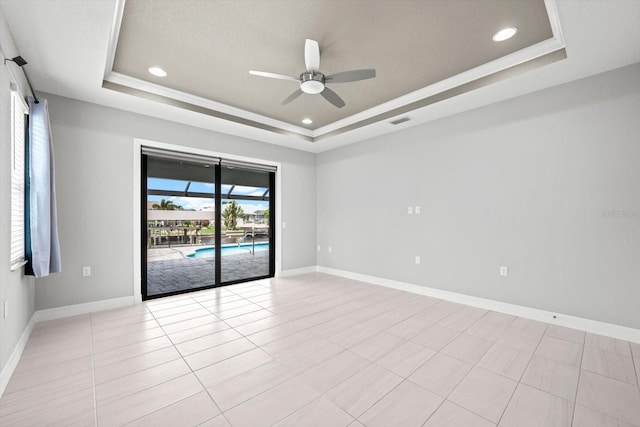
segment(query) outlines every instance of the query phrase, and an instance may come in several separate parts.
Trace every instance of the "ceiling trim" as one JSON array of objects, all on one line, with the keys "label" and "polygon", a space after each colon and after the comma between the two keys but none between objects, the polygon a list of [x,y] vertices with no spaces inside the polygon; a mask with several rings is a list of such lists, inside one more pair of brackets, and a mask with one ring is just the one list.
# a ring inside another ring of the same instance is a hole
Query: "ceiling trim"
[{"label": "ceiling trim", "polygon": [[225,120],[259,129],[276,133],[287,136],[293,136],[308,142],[314,141],[311,136],[289,131],[280,127],[270,125],[257,121],[243,118],[236,115],[226,113],[221,111],[178,99],[158,93],[151,92],[136,88],[129,85],[121,84],[104,79],[102,87],[108,89],[176,107],[186,110]]},{"label": "ceiling trim", "polygon": [[558,40],[563,47],[565,46],[564,34],[561,27],[559,13],[557,7],[557,0],[544,0],[553,36],[553,38]]},{"label": "ceiling trim", "polygon": [[108,48],[102,87],[144,98],[247,126],[312,142],[323,140],[409,112],[487,85],[531,68],[566,58],[565,44],[557,9],[556,0],[544,0],[553,36],[549,39],[410,93],[317,129],[312,130],[208,99],[114,72],[113,67],[126,0],[116,0],[114,14]]},{"label": "ceiling trim", "polygon": [[125,2],[125,0],[116,0],[114,12],[107,50],[107,54],[106,58],[104,76],[108,76],[112,72],[115,59],[115,55],[123,17]]},{"label": "ceiling trim", "polygon": [[315,142],[382,121],[401,117],[407,119],[402,122],[410,120],[408,113],[428,106],[436,103],[483,87],[514,76],[532,69],[552,63],[567,58],[566,49],[563,48],[546,54],[495,73],[487,75],[466,83],[454,86],[449,89],[437,92],[430,96],[391,110],[385,111],[375,116],[366,118],[359,122],[353,123],[333,131],[314,137],[313,141]]},{"label": "ceiling trim", "polygon": [[[307,129],[251,112],[177,90],[173,89],[115,72],[111,72],[103,79],[115,85],[130,88],[134,90],[129,93],[134,94],[138,94],[142,92],[154,95],[192,105],[210,111],[207,115],[218,117],[225,116],[225,120],[230,120],[239,123],[250,122],[263,123],[265,129],[277,128],[281,129],[287,134],[299,134],[303,139],[312,138],[313,135],[311,130]],[[237,117],[239,120],[233,120],[232,117]]]},{"label": "ceiling trim", "polygon": [[[389,115],[388,113],[398,110],[405,110],[409,105],[419,104],[423,101],[431,99],[441,94],[447,93],[454,94],[453,89],[511,70],[523,64],[534,64],[538,58],[543,58],[556,52],[564,50],[564,46],[556,39],[552,38],[477,67],[390,101],[315,130],[313,136],[315,141],[328,134],[333,136],[345,132],[345,128],[355,129],[354,124],[367,122],[376,117],[392,117],[400,113]],[[448,97],[438,97],[440,101]],[[428,101],[425,105],[433,103]],[[465,93],[464,91],[455,94]]]}]

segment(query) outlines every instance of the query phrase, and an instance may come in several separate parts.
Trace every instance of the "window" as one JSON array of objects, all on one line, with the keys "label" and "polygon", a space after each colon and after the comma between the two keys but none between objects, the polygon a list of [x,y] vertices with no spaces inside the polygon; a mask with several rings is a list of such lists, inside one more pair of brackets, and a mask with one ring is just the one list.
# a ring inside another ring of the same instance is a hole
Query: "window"
[{"label": "window", "polygon": [[25,115],[29,113],[27,106],[19,91],[12,88],[11,97],[11,188],[11,242],[10,247],[11,265],[11,269],[15,270],[23,266],[25,263],[25,121]]}]

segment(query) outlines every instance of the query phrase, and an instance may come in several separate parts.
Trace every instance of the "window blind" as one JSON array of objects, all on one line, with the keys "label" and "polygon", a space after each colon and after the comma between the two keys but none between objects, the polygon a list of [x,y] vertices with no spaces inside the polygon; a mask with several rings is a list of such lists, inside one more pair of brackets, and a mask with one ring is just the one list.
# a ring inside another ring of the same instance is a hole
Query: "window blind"
[{"label": "window blind", "polygon": [[217,157],[213,157],[169,150],[156,148],[147,146],[142,146],[141,150],[142,154],[149,155],[156,157],[163,158],[171,160],[180,160],[196,162],[202,163],[204,162],[212,164],[218,164],[221,159]]},{"label": "window blind", "polygon": [[277,168],[275,166],[260,164],[238,161],[233,160],[221,159],[221,165],[224,167],[229,167],[233,168],[235,167],[266,172],[276,172]]},{"label": "window blind", "polygon": [[146,146],[142,146],[141,153],[146,155],[173,160],[181,160],[197,162],[206,162],[212,164],[220,164],[224,167],[234,168],[234,167],[267,172],[274,172],[278,169],[274,166],[241,161],[222,158],[169,150]]},{"label": "window blind", "polygon": [[11,96],[11,142],[11,221],[10,246],[11,268],[13,270],[20,268],[25,264],[25,116],[28,112],[27,106],[17,89],[12,89]]}]

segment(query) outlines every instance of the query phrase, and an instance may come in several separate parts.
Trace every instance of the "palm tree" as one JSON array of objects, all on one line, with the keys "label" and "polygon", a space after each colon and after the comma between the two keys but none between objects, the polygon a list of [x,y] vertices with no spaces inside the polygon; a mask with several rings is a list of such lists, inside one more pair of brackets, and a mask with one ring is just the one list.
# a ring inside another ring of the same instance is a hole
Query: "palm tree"
[{"label": "palm tree", "polygon": [[230,201],[232,202],[226,202],[227,205],[225,209],[222,213],[222,217],[224,218],[224,223],[227,230],[232,230],[236,229],[237,225],[238,218],[243,218],[245,214],[241,206],[237,204],[235,200]]},{"label": "palm tree", "polygon": [[168,200],[162,199],[160,203],[161,204],[153,204],[152,207],[153,209],[168,210],[177,210],[182,209],[182,206],[174,204],[174,202],[170,200]]}]

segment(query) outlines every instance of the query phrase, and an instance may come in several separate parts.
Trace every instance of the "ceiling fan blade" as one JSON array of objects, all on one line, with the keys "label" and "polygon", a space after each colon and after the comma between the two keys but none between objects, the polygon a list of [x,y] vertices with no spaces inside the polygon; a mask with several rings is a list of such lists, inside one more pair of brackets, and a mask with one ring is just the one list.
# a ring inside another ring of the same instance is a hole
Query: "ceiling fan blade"
[{"label": "ceiling fan blade", "polygon": [[325,87],[321,94],[326,100],[338,108],[341,108],[345,106],[345,102],[333,91],[329,88]]},{"label": "ceiling fan blade", "polygon": [[296,77],[279,74],[267,72],[258,71],[250,70],[249,73],[253,75],[265,77],[285,80],[289,80],[298,82],[301,80],[300,79]]},{"label": "ceiling fan blade", "polygon": [[332,75],[325,76],[325,81],[328,83],[340,83],[351,82],[355,81],[364,80],[376,77],[376,73],[375,69],[360,69],[358,70],[353,70],[342,72],[337,73]]},{"label": "ceiling fan blade", "polygon": [[309,39],[306,39],[305,44],[305,63],[307,71],[319,71],[320,67],[320,56],[319,45],[317,41]]},{"label": "ceiling fan blade", "polygon": [[283,101],[282,101],[281,105],[285,105],[289,103],[299,97],[304,92],[300,89],[298,89],[291,94]]}]

